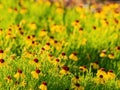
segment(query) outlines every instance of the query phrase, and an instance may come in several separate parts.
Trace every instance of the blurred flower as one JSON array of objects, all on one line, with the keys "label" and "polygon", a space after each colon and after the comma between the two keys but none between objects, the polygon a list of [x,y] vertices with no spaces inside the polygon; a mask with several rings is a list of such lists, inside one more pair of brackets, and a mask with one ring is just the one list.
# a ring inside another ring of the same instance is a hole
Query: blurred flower
[{"label": "blurred flower", "polygon": [[47,90],[47,83],[46,82],[42,82],[42,83],[39,87],[40,90]]},{"label": "blurred flower", "polygon": [[72,53],[69,57],[71,60],[78,61],[77,53],[73,52],[75,53]]},{"label": "blurred flower", "polygon": [[75,28],[79,28],[80,26],[80,21],[78,20],[74,20],[76,21],[72,22],[72,26]]},{"label": "blurred flower", "polygon": [[79,33],[82,34],[83,32],[83,28],[79,28]]},{"label": "blurred flower", "polygon": [[101,58],[106,57],[106,50],[102,50],[101,54],[100,52],[100,57],[103,57]]},{"label": "blurred flower", "polygon": [[20,25],[25,25],[27,21],[23,19],[20,21]]},{"label": "blurred flower", "polygon": [[23,57],[28,58],[32,58],[33,56],[32,52],[26,51],[25,51],[22,56]]},{"label": "blurred flower", "polygon": [[0,59],[0,67],[6,66],[5,60],[4,59]]},{"label": "blurred flower", "polygon": [[2,35],[3,30],[4,29],[0,28],[0,35]]},{"label": "blurred flower", "polygon": [[105,71],[105,68],[100,68],[99,71],[98,69],[96,74],[98,78],[100,75],[106,76],[107,75]]},{"label": "blurred flower", "polygon": [[68,58],[65,52],[62,52],[59,57],[59,58],[64,60],[68,60]]},{"label": "blurred flower", "polygon": [[48,0],[44,2],[46,3],[45,4],[48,6],[52,5],[50,4],[52,3]]},{"label": "blurred flower", "polygon": [[52,63],[53,63],[54,66],[60,66],[60,61],[57,57],[56,59],[54,59]]},{"label": "blurred flower", "polygon": [[12,83],[13,81],[11,77],[12,76],[8,76],[4,79],[8,82],[6,83]]},{"label": "blurred flower", "polygon": [[2,3],[0,3],[0,8],[1,10],[4,6],[3,7]]},{"label": "blurred flower", "polygon": [[29,29],[34,30],[38,29],[37,28],[37,27],[36,23],[33,22],[28,24]]},{"label": "blurred flower", "polygon": [[79,68],[81,72],[82,70],[83,74],[84,72],[88,72],[88,70],[86,66],[80,66]]},{"label": "blurred flower", "polygon": [[42,37],[46,36],[48,33],[46,30],[41,30],[39,35]]},{"label": "blurred flower", "polygon": [[14,75],[14,79],[15,77],[18,81],[19,78],[23,79],[25,76],[22,71],[23,70],[18,69],[17,73]]},{"label": "blurred flower", "polygon": [[52,54],[48,54],[48,61],[52,63],[53,59],[55,58]]},{"label": "blurred flower", "polygon": [[42,65],[38,62],[40,61],[36,58],[34,58],[34,59],[29,61],[29,62],[31,65],[35,65],[36,67],[40,67]]},{"label": "blurred flower", "polygon": [[108,79],[111,80],[111,79],[115,79],[116,75],[114,74],[112,70],[109,70],[107,73]]},{"label": "blurred flower", "polygon": [[73,90],[84,90],[84,87],[82,86],[78,83],[77,83],[72,86]]},{"label": "blurred flower", "polygon": [[31,72],[33,78],[38,79],[39,78],[39,74],[42,72],[38,69],[36,69],[36,70]]},{"label": "blurred flower", "polygon": [[110,59],[114,59],[115,57],[114,53],[112,53],[108,55],[109,60]]},{"label": "blurred flower", "polygon": [[45,47],[44,45],[45,50],[50,50],[50,43],[48,41],[48,43],[46,43]]},{"label": "blurred flower", "polygon": [[63,14],[64,13],[64,9],[60,7],[58,7],[57,9],[56,7],[56,12],[59,14]]},{"label": "blurred flower", "polygon": [[8,10],[9,13],[12,13],[13,11],[11,7],[9,7]]},{"label": "blurred flower", "polygon": [[118,51],[120,51],[120,46],[117,46],[116,49]]},{"label": "blurred flower", "polygon": [[15,77],[18,81],[21,77],[22,80],[25,76],[22,71],[23,70],[18,69],[17,73],[14,75],[14,79]]},{"label": "blurred flower", "polygon": [[83,10],[84,10],[82,6],[80,6],[82,7],[78,6],[74,9],[79,13],[84,12]]},{"label": "blurred flower", "polygon": [[97,61],[95,62],[90,64],[90,66],[94,69],[99,69],[99,66]]},{"label": "blurred flower", "polygon": [[56,1],[55,3],[54,1],[54,5],[57,7],[60,7],[61,6],[60,2]]},{"label": "blurred flower", "polygon": [[52,35],[49,39],[51,45],[55,44],[54,43],[54,37]]},{"label": "blurred flower", "polygon": [[100,77],[95,78],[95,82],[98,84],[105,84],[106,80],[105,76],[101,75],[98,76]]},{"label": "blurred flower", "polygon": [[69,69],[69,67],[65,66],[64,67],[63,65],[62,70],[60,70],[60,75],[66,75],[70,74]]},{"label": "blurred flower", "polygon": [[80,77],[78,76],[76,76],[72,78],[71,81],[73,84],[78,83],[80,83]]},{"label": "blurred flower", "polygon": [[21,8],[20,11],[20,13],[24,15],[27,11],[27,8]]},{"label": "blurred flower", "polygon": [[85,38],[83,39],[81,44],[84,45],[86,45],[87,41],[87,39]]},{"label": "blurred flower", "polygon": [[57,50],[61,50],[62,48],[62,43],[56,40],[55,39],[53,45],[56,49]]}]

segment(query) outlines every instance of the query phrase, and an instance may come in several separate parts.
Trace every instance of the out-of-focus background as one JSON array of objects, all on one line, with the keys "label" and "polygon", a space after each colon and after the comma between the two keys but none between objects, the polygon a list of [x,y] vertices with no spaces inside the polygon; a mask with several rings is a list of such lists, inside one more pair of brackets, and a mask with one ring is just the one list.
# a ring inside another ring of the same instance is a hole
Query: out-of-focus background
[{"label": "out-of-focus background", "polygon": [[104,3],[104,4],[108,3],[106,4],[111,3],[120,3],[120,0],[51,0],[49,1],[54,2],[58,1],[66,5],[67,6],[81,5],[89,4],[89,5],[93,4]]}]

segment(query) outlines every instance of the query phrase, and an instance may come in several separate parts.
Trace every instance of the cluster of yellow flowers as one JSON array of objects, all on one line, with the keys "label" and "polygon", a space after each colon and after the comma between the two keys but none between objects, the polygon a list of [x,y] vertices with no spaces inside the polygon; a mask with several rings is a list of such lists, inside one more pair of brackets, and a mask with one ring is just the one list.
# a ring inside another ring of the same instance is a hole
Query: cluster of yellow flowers
[{"label": "cluster of yellow flowers", "polygon": [[112,70],[109,70],[107,73],[104,68],[100,68],[97,72],[96,76],[97,74],[97,77],[95,79],[96,83],[99,84],[104,84],[109,80],[113,80],[114,79],[115,81],[116,76],[113,72]]}]

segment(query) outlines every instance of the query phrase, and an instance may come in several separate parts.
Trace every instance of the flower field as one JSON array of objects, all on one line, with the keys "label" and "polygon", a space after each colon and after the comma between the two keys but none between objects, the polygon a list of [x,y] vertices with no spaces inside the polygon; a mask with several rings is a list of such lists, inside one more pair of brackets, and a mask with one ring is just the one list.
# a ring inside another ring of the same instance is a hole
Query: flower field
[{"label": "flower field", "polygon": [[0,90],[120,90],[120,4],[105,4],[100,8],[97,7],[97,5],[92,5],[89,7],[83,6],[65,7],[62,3],[58,2],[51,3],[49,0],[45,1],[41,0],[0,0],[0,61]]}]

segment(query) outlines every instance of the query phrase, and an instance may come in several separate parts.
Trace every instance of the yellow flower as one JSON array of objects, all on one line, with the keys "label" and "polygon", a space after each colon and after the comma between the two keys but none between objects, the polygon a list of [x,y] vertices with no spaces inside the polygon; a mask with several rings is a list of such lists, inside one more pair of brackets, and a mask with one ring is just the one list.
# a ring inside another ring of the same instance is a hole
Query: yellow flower
[{"label": "yellow flower", "polygon": [[76,53],[72,53],[69,57],[71,60],[78,61],[78,58]]},{"label": "yellow flower", "polygon": [[21,8],[20,12],[21,14],[25,14],[27,11],[27,9],[25,8]]},{"label": "yellow flower", "polygon": [[34,47],[38,45],[38,42],[34,41],[31,41],[31,46]]},{"label": "yellow flower", "polygon": [[83,39],[81,44],[84,45],[86,45],[87,41],[87,39],[85,38]]},{"label": "yellow flower", "polygon": [[40,4],[43,4],[44,3],[43,0],[38,0],[36,1]]},{"label": "yellow flower", "polygon": [[26,51],[24,52],[22,57],[28,58],[32,58],[33,56],[33,54],[31,53],[32,52]]},{"label": "yellow flower", "polygon": [[28,24],[29,29],[33,30],[37,29],[37,27],[36,23],[32,22],[33,23]]},{"label": "yellow flower", "polygon": [[57,27],[57,25],[56,24],[52,25],[51,24],[50,30],[53,35],[56,31]]},{"label": "yellow flower", "polygon": [[7,52],[11,51],[10,50],[10,47],[9,47],[4,50],[0,49],[0,58],[6,58],[7,54]]},{"label": "yellow flower", "polygon": [[23,70],[18,69],[17,73],[13,76],[17,79],[17,80],[21,78],[22,80],[25,76],[22,71]]},{"label": "yellow flower", "polygon": [[45,50],[50,50],[50,43],[46,43],[46,45],[44,47]]},{"label": "yellow flower", "polygon": [[77,5],[76,10],[78,13],[83,12],[83,8],[79,6],[78,7]]},{"label": "yellow flower", "polygon": [[52,3],[48,0],[44,2],[46,3],[45,4],[48,6],[52,5],[50,4]]},{"label": "yellow flower", "polygon": [[4,8],[3,7],[2,3],[0,3],[0,9]]},{"label": "yellow flower", "polygon": [[83,32],[83,28],[79,28],[79,33],[82,34]]},{"label": "yellow flower", "polygon": [[52,35],[49,39],[50,44],[53,45],[54,43],[54,37]]},{"label": "yellow flower", "polygon": [[45,49],[46,48],[42,47],[40,53],[41,54],[45,53]]},{"label": "yellow flower", "polygon": [[8,76],[4,79],[8,82],[6,83],[12,83],[13,81],[11,77],[12,76]]},{"label": "yellow flower", "polygon": [[48,32],[45,30],[41,30],[40,33],[41,38],[42,37],[47,36]]},{"label": "yellow flower", "polygon": [[9,13],[12,13],[13,11],[11,7],[9,7],[8,10]]},{"label": "yellow flower", "polygon": [[24,25],[25,23],[26,25],[26,20],[22,19],[20,22],[20,26]]},{"label": "yellow flower", "polygon": [[99,67],[98,62],[93,62],[95,63],[91,63],[90,66],[94,69],[99,69]]},{"label": "yellow flower", "polygon": [[114,74],[112,70],[109,70],[107,73],[108,79],[111,79],[109,80],[114,79],[115,79],[116,75]]},{"label": "yellow flower", "polygon": [[46,82],[42,82],[42,83],[39,87],[40,90],[47,90],[47,83]]},{"label": "yellow flower", "polygon": [[110,59],[114,59],[115,57],[114,53],[112,53],[108,55],[109,60]]},{"label": "yellow flower", "polygon": [[73,84],[81,82],[80,81],[80,77],[78,76],[76,76],[72,78],[71,81]]},{"label": "yellow flower", "polygon": [[0,35],[2,36],[3,29],[1,27],[0,30]]},{"label": "yellow flower", "polygon": [[54,58],[55,57],[51,54],[48,54],[48,61],[52,63],[52,62]]},{"label": "yellow flower", "polygon": [[57,57],[54,61],[53,59],[53,62],[52,62],[54,66],[59,66],[60,65],[60,61]]},{"label": "yellow flower", "polygon": [[64,67],[63,65],[62,70],[60,70],[60,75],[65,75],[70,74],[69,69],[69,67],[65,66]]},{"label": "yellow flower", "polygon": [[59,7],[56,9],[56,12],[59,14],[63,14],[64,13],[64,9]]},{"label": "yellow flower", "polygon": [[4,59],[0,59],[0,67],[6,66],[5,60]]},{"label": "yellow flower", "polygon": [[14,13],[17,14],[18,12],[18,8],[13,8]]},{"label": "yellow flower", "polygon": [[97,70],[97,74],[96,74],[98,78],[100,75],[106,76],[106,73],[104,68],[99,68],[101,69]]},{"label": "yellow flower", "polygon": [[86,19],[86,15],[87,14],[83,13],[80,15],[80,19],[85,20]]},{"label": "yellow flower", "polygon": [[98,84],[105,84],[106,80],[105,76],[103,75],[99,75],[99,77],[95,78],[95,82]]},{"label": "yellow flower", "polygon": [[80,66],[79,68],[81,72],[82,70],[83,74],[84,72],[88,72],[88,68],[87,70],[86,66]]},{"label": "yellow flower", "polygon": [[102,50],[101,54],[100,52],[100,57],[103,57],[101,58],[106,57],[106,50]]},{"label": "yellow flower", "polygon": [[116,49],[118,51],[120,51],[120,46],[117,46]]},{"label": "yellow flower", "polygon": [[34,59],[29,61],[29,62],[31,65],[35,65],[36,67],[40,67],[41,66],[38,59],[36,58]]},{"label": "yellow flower", "polygon": [[57,50],[61,50],[62,48],[62,42],[60,42],[56,40],[54,40],[54,44],[53,45],[56,49]]},{"label": "yellow flower", "polygon": [[31,72],[33,78],[38,79],[39,78],[39,74],[42,72],[38,69],[36,69],[36,70]]},{"label": "yellow flower", "polygon": [[73,90],[84,90],[84,87],[82,86],[78,83],[77,83],[72,86]]},{"label": "yellow flower", "polygon": [[72,21],[72,26],[75,28],[79,28],[80,26],[80,22],[81,21],[77,20],[73,22]]},{"label": "yellow flower", "polygon": [[65,51],[64,53],[63,51],[59,57],[61,59],[68,60],[68,56],[67,58]]},{"label": "yellow flower", "polygon": [[60,3],[56,1],[55,3],[54,1],[54,3],[56,7],[60,7]]}]

